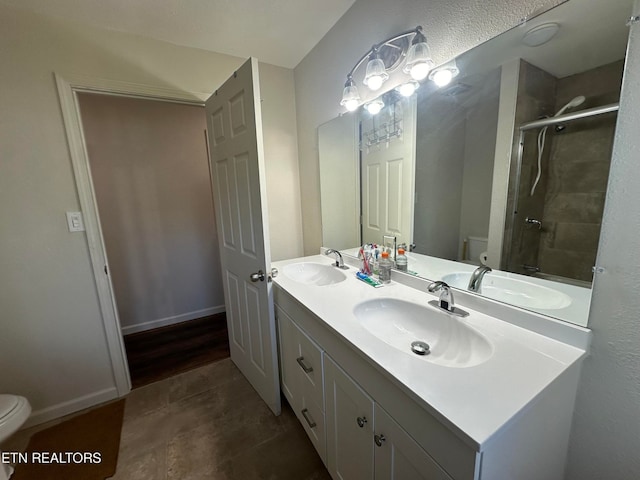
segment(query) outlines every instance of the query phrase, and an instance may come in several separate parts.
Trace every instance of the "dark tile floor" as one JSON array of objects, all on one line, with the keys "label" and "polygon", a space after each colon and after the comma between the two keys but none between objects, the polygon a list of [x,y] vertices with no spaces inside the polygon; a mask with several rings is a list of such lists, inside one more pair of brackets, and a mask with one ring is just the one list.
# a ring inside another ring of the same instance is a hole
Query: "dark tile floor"
[{"label": "dark tile floor", "polygon": [[[282,415],[275,417],[229,358],[140,388],[131,392],[127,398],[117,470],[114,480],[205,480],[330,480],[330,476],[289,406],[284,401]],[[25,447],[30,434],[45,427],[39,426],[18,433],[12,441],[14,447]]]}]

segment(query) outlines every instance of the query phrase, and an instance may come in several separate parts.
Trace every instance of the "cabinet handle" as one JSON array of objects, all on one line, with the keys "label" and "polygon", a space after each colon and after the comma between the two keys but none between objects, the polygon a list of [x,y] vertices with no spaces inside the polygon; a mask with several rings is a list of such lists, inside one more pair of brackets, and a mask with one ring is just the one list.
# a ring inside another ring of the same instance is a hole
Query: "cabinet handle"
[{"label": "cabinet handle", "polygon": [[308,366],[304,364],[304,357],[302,356],[296,359],[297,362],[304,371],[305,373],[309,373],[313,372],[313,367]]},{"label": "cabinet handle", "polygon": [[386,440],[386,437],[382,434],[378,435],[374,435],[374,440],[377,446],[380,447],[381,447]]},{"label": "cabinet handle", "polygon": [[364,428],[364,427],[367,422],[367,421],[366,417],[357,417],[357,423],[360,428]]},{"label": "cabinet handle", "polygon": [[308,424],[310,428],[312,428],[316,427],[316,423],[312,420],[308,412],[308,408],[307,410],[306,408],[302,410],[301,413]]}]

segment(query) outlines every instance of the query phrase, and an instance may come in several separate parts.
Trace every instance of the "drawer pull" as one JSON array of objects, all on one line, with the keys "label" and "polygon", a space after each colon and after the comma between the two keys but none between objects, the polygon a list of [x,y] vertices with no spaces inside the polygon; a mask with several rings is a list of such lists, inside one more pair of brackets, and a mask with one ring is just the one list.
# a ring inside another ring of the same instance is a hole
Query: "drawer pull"
[{"label": "drawer pull", "polygon": [[357,417],[357,423],[360,428],[364,428],[364,427],[367,422],[367,421],[366,417]]},{"label": "drawer pull", "polygon": [[297,362],[304,371],[305,373],[309,373],[313,372],[313,367],[308,366],[304,364],[304,357],[302,356],[296,359]]},{"label": "drawer pull", "polygon": [[382,434],[378,435],[374,435],[374,440],[377,446],[380,447],[381,447],[386,440],[386,437]]},{"label": "drawer pull", "polygon": [[307,410],[306,408],[302,410],[301,413],[308,424],[310,428],[312,428],[316,427],[316,423],[312,420],[308,412],[308,408]]}]

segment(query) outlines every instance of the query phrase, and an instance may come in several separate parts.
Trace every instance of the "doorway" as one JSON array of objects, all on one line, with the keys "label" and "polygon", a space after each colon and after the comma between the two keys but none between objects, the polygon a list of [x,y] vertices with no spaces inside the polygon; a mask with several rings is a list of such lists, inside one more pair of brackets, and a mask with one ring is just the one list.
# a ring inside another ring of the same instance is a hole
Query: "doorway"
[{"label": "doorway", "polygon": [[205,115],[202,106],[145,98],[78,91],[77,99],[100,228],[108,261],[108,274],[112,284],[133,386],[138,386],[228,355],[224,302],[205,136]]}]

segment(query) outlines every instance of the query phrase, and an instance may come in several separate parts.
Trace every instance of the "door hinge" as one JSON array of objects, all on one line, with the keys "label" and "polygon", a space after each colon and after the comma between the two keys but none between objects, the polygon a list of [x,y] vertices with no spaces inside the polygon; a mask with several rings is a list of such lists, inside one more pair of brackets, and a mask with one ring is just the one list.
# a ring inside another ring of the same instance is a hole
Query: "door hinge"
[{"label": "door hinge", "polygon": [[639,22],[640,22],[640,15],[634,15],[629,18],[626,24],[629,28],[630,27]]},{"label": "door hinge", "polygon": [[109,276],[107,275],[109,275],[108,273],[108,269],[106,264],[104,267],[104,271],[105,275]]}]

